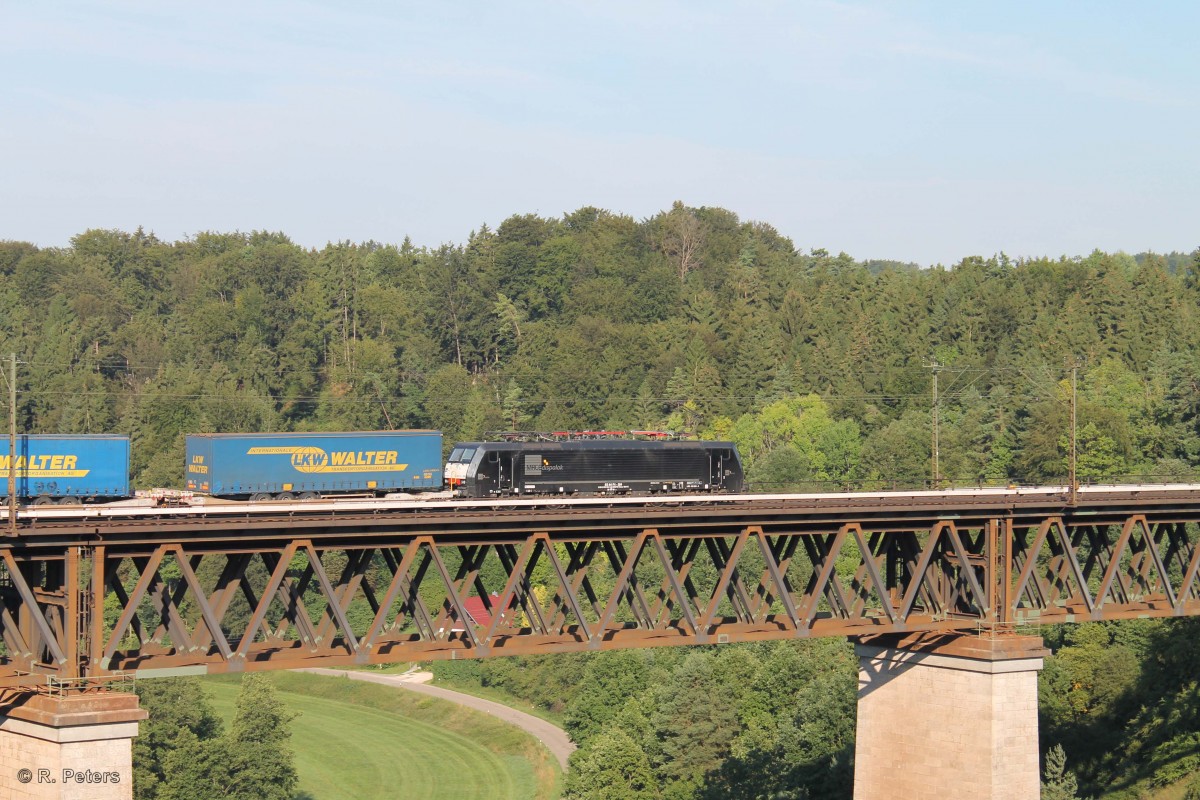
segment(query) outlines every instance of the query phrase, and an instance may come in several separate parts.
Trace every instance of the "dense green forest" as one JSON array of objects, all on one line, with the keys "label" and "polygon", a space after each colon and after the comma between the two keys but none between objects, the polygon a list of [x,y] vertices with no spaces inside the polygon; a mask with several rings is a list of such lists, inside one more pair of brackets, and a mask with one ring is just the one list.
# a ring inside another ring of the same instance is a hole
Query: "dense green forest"
[{"label": "dense green forest", "polygon": [[[564,800],[848,800],[852,795],[857,665],[852,646],[844,640],[820,639],[808,641],[647,650],[435,663],[434,672],[451,683],[492,687],[563,714],[565,728],[581,747],[572,758]],[[1039,679],[1041,746],[1047,756],[1043,800],[1140,800],[1200,797],[1200,680],[1195,667],[1200,654],[1200,620],[1146,620],[1032,628],[1054,651]],[[1054,770],[1054,753],[1066,755],[1065,770]]]},{"label": "dense green forest", "polygon": [[572,756],[564,794],[565,800],[717,800],[851,798],[858,665],[851,648],[844,640],[826,639],[710,648],[670,648],[531,658],[435,663],[435,674],[457,683],[479,682],[564,714],[564,727],[581,748]]},{"label": "dense green forest", "polygon": [[[939,386],[940,475],[950,484],[1050,482],[1066,475],[1072,365],[1078,371],[1079,475],[1087,481],[1196,478],[1200,458],[1200,252],[1023,259],[970,257],[950,267],[860,261],[818,249],[802,252],[767,224],[742,221],[729,210],[676,206],[644,221],[587,207],[556,219],[520,215],[438,248],[344,242],[308,250],[275,233],[203,233],[172,244],[144,232],[87,230],[62,249],[0,242],[0,303],[5,351],[19,355],[19,429],[32,432],[130,432],[134,441],[134,482],[137,487],[180,486],[185,432],[436,428],[452,443],[498,430],[657,429],[736,440],[755,488],[923,485],[929,481],[935,369]],[[487,683],[562,711],[580,748],[568,777],[568,798],[848,798],[852,768],[856,664],[845,641],[814,641],[489,661],[449,667],[457,679]],[[1060,745],[1082,795],[1131,798],[1200,771],[1200,693],[1194,670],[1197,622],[1181,619],[1042,630],[1055,651],[1042,676],[1043,746]],[[599,786],[629,787],[626,793],[602,795]]]},{"label": "dense green forest", "polygon": [[1200,453],[1197,353],[1200,346],[1200,254],[1104,254],[1055,259],[968,258],[950,268],[867,262],[815,249],[804,254],[767,224],[741,221],[729,210],[676,206],[645,221],[586,207],[557,219],[520,215],[471,233],[464,244],[428,248],[344,242],[306,250],[279,233],[204,233],[171,244],[144,232],[86,231],[64,249],[0,242],[0,302],[5,348],[21,358],[19,428],[31,432],[128,432],[133,435],[135,486],[180,485],[184,432],[436,428],[451,442],[502,429],[538,430],[655,428],[737,440],[755,486],[914,485],[929,480],[933,363],[939,364],[940,475],[954,483],[1052,481],[1064,475],[1069,411],[1068,365],[1079,364],[1079,475],[1090,480],[1193,475]]}]

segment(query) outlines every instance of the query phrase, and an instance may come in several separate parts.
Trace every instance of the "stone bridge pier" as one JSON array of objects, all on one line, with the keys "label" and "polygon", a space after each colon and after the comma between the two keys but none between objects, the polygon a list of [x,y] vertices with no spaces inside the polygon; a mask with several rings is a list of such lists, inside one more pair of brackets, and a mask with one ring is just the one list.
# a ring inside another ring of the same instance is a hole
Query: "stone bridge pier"
[{"label": "stone bridge pier", "polygon": [[132,740],[138,733],[138,723],[149,715],[139,707],[137,695],[127,692],[92,690],[61,695],[15,690],[0,696],[0,797],[4,800],[131,800],[133,791]]},{"label": "stone bridge pier", "polygon": [[1039,636],[932,634],[884,635],[860,638],[855,647],[860,660],[854,800],[945,800],[1037,800],[1040,796],[1037,691],[1037,675],[1048,652]]}]

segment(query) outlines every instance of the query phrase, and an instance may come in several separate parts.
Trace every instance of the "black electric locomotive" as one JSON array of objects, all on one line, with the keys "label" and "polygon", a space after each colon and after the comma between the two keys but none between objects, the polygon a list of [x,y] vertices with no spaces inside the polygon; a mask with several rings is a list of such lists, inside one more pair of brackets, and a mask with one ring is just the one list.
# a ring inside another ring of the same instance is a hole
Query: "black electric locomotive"
[{"label": "black electric locomotive", "polygon": [[728,492],[740,492],[745,479],[736,446],[731,442],[707,441],[645,441],[612,439],[544,442],[492,442],[456,444],[452,451],[445,469],[446,480],[456,496],[475,497],[558,495],[605,495]]}]

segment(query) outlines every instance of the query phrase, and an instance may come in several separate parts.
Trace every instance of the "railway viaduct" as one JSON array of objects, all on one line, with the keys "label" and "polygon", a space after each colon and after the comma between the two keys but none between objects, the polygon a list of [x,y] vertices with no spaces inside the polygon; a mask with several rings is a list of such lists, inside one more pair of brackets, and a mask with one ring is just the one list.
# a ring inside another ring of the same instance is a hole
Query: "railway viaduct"
[{"label": "railway viaduct", "polygon": [[[16,798],[130,798],[130,742],[144,713],[124,687],[134,678],[429,660],[831,636],[851,637],[860,658],[855,800],[901,797],[1033,800],[1039,795],[1036,683],[1045,653],[1039,636],[1022,635],[1023,625],[1200,614],[1200,485],[1090,487],[1075,495],[1060,487],[897,493],[696,496],[657,502],[642,498],[585,498],[559,502],[382,500],[161,505],[139,500],[117,505],[24,508],[0,542],[0,796]],[[63,783],[61,771],[81,764],[107,783]],[[467,611],[469,598],[481,598],[491,618],[481,622]]]}]

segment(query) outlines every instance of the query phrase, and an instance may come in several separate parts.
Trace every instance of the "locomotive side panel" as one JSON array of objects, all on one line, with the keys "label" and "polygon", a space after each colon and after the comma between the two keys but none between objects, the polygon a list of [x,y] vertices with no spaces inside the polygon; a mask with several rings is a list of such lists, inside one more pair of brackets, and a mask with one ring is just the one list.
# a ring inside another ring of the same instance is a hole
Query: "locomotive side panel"
[{"label": "locomotive side panel", "polygon": [[520,462],[516,466],[522,493],[596,493],[613,494],[697,491],[709,490],[708,454],[701,448],[666,450],[655,448],[591,448],[548,450],[535,447],[521,454]]},{"label": "locomotive side panel", "polygon": [[276,495],[328,494],[440,489],[442,485],[441,434],[435,431],[389,431],[381,432],[273,434],[208,434],[187,436],[186,464],[187,488],[219,496],[232,497]]},{"label": "locomotive side panel", "polygon": [[728,491],[741,491],[742,473],[735,445],[727,442],[663,442],[586,440],[569,442],[493,443],[469,443],[456,446],[446,470],[453,487],[462,496],[481,497],[502,495],[577,494],[647,494]]},{"label": "locomotive side panel", "polygon": [[[128,435],[18,435],[16,442],[16,495],[22,499],[113,499],[131,496],[129,476],[130,442]],[[7,477],[13,461],[6,436],[0,444],[0,497],[8,498]]]}]

